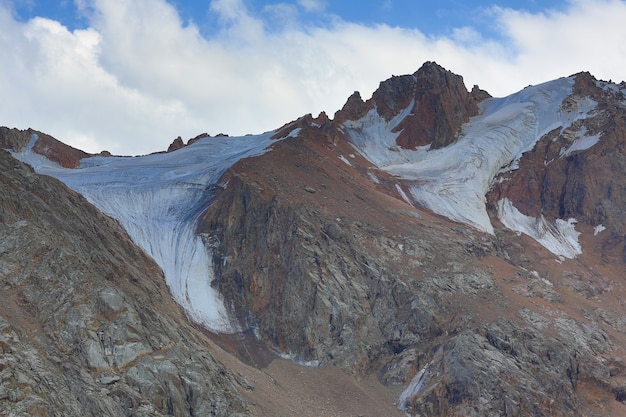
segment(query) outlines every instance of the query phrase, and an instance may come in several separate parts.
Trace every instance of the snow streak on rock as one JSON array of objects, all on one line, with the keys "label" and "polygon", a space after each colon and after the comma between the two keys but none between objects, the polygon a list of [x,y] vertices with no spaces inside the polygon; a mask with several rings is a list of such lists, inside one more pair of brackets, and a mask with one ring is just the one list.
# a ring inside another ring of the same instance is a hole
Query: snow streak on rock
[{"label": "snow streak on rock", "polygon": [[586,136],[587,130],[583,125],[580,130],[577,131],[574,142],[567,148],[562,149],[559,155],[562,158],[567,156],[575,152],[582,151],[590,148],[594,145],[599,142],[601,134]]},{"label": "snow streak on rock", "polygon": [[428,373],[431,363],[429,363],[416,374],[411,381],[404,391],[399,395],[398,400],[398,408],[403,411],[404,411],[406,415],[410,415],[406,411],[408,401],[417,394],[423,387],[424,381]]},{"label": "snow streak on rock", "polygon": [[505,199],[498,201],[498,217],[506,227],[514,231],[528,235],[556,255],[571,259],[582,253],[578,238],[580,233],[575,230],[576,219],[569,219],[566,221],[561,219],[557,219],[555,224],[551,224],[542,216],[538,218],[527,216],[518,211],[507,197]]},{"label": "snow streak on rock", "polygon": [[262,153],[271,143],[270,138],[274,132],[258,136],[205,138],[174,152],[137,157],[97,157],[85,159],[77,169],[65,169],[27,149],[13,155],[31,165],[39,173],[56,177],[84,196],[103,212],[120,221],[135,243],[153,257],[163,270],[174,299],[183,307],[191,319],[213,331],[232,332],[238,330],[229,319],[219,294],[212,288],[213,272],[211,255],[196,232],[197,222],[208,205],[218,180],[227,169],[240,159]]}]

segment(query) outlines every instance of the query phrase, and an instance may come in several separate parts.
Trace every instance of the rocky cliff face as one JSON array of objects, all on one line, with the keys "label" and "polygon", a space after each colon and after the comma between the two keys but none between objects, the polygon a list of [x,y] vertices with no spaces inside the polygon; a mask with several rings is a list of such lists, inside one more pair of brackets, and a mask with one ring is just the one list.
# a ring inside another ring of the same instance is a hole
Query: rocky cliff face
[{"label": "rocky cliff face", "polygon": [[[617,322],[602,319],[603,303],[607,302],[623,315],[615,288],[621,284],[616,271],[587,282],[592,267],[573,263],[561,266],[535,244],[526,242],[532,249],[523,249],[515,235],[505,231],[492,237],[470,231],[390,197],[381,172],[356,169],[336,157],[350,150],[320,137],[309,139],[305,129],[297,139],[284,140],[265,156],[243,162],[231,171],[227,189],[218,197],[205,216],[202,228],[208,245],[213,247],[220,291],[231,302],[232,314],[274,349],[304,362],[333,364],[361,377],[373,372],[387,385],[415,383],[400,404],[409,415],[603,415],[607,409],[624,410],[616,399],[623,379],[621,335]],[[380,175],[379,185],[367,181],[370,175]]]},{"label": "rocky cliff face", "polygon": [[[625,315],[620,299],[623,290],[621,261],[608,257],[604,238],[584,237],[584,255],[573,261],[559,260],[531,239],[516,235],[497,224],[494,235],[479,233],[404,202],[398,192],[404,186],[357,155],[336,122],[362,116],[374,105],[354,94],[334,121],[305,118],[284,129],[301,129],[297,137],[281,141],[269,154],[239,163],[227,175],[228,185],[205,214],[201,229],[214,254],[220,291],[231,302],[231,314],[275,350],[310,363],[334,364],[361,377],[375,371],[382,383],[407,387],[399,399],[399,406],[409,415],[449,416],[522,415],[619,415],[624,409],[623,330],[618,320]],[[378,111],[390,118],[413,100],[415,75],[394,79],[383,88],[399,87],[387,98],[388,106],[381,105],[383,87],[376,94]],[[554,218],[563,217],[559,204],[581,204],[555,197],[564,187],[544,185],[543,194],[517,193],[531,203],[549,199]],[[490,199],[516,196],[511,190],[528,185],[526,180],[514,179],[495,184]],[[592,175],[585,170],[569,168],[570,175],[562,179],[551,165],[556,179],[577,184]],[[607,114],[598,119],[586,119],[588,136],[607,128]],[[522,156],[519,169],[508,175],[541,175],[539,171],[523,168],[537,151]],[[587,236],[591,236],[593,222],[614,224],[605,218],[585,218]],[[624,138],[617,134],[608,146],[618,150]],[[577,77],[575,94],[579,94],[585,75]],[[595,152],[609,153],[598,148],[583,157],[593,160]],[[438,75],[428,82],[446,83]],[[407,123],[423,123],[407,116]]]},{"label": "rocky cliff face", "polygon": [[[459,262],[475,263],[469,253],[485,253],[492,243],[473,236],[458,236],[445,227],[418,224],[410,207],[388,195],[383,187],[379,191],[325,148],[327,142],[320,138],[309,141],[298,139],[287,140],[277,145],[267,157],[246,161],[232,170],[228,189],[218,197],[205,216],[202,226],[208,243],[214,250],[220,289],[227,299],[232,299],[233,312],[247,328],[256,331],[278,351],[290,354],[299,360],[336,363],[353,373],[370,371],[370,365],[384,355],[445,332],[442,311],[432,299],[425,299],[423,309],[413,318],[413,296],[425,289],[411,278],[423,276],[423,261],[437,257],[436,263],[446,264],[446,260],[430,253],[435,246],[459,255]],[[468,286],[468,291],[479,291],[483,284],[490,288],[491,280],[487,273],[478,272],[476,282]]]},{"label": "rocky cliff face", "polygon": [[110,416],[201,415],[248,416],[247,408],[234,387],[234,378],[205,348],[206,338],[189,324],[177,305],[171,299],[159,267],[133,244],[118,224],[102,215],[79,195],[69,190],[57,180],[35,174],[31,168],[13,159],[7,152],[0,150],[0,284],[3,290],[3,301],[0,306],[0,415],[23,416],[70,416],[105,415]]}]

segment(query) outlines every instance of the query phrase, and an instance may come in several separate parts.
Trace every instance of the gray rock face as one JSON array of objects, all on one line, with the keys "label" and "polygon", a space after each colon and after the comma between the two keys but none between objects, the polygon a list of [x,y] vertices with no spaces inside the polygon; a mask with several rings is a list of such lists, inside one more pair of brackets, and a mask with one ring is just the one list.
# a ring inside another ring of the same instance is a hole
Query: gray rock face
[{"label": "gray rock face", "polygon": [[[337,166],[329,166],[328,149],[336,149],[337,154],[348,154],[330,131],[325,141],[302,130],[299,137],[276,144],[273,152],[234,167],[228,178],[228,185],[207,212],[200,230],[214,254],[218,288],[230,303],[232,315],[275,350],[301,361],[337,365],[360,378],[374,371],[385,385],[401,385],[405,390],[398,404],[411,416],[554,416],[606,415],[608,409],[619,409],[623,397],[620,326],[623,307],[610,292],[620,288],[618,270],[611,264],[602,269],[608,273],[601,280],[585,262],[559,264],[551,254],[533,242],[499,228],[495,236],[483,235],[388,198],[384,187],[367,182],[368,169],[348,167],[337,158]],[[314,195],[302,191],[303,179],[318,191]],[[608,304],[620,312],[607,315],[602,305]]]},{"label": "gray rock face", "polygon": [[25,131],[17,129],[10,129],[6,127],[0,127],[0,147],[4,149],[8,149],[17,150],[22,148],[28,144],[31,139],[32,134],[36,132],[30,129]]},{"label": "gray rock face", "polygon": [[[493,279],[487,271],[472,265],[471,248],[474,240],[440,238],[442,230],[421,230],[418,238],[410,236],[389,236],[373,225],[345,217],[333,218],[309,207],[296,208],[278,197],[265,202],[260,195],[236,178],[227,200],[215,205],[204,223],[214,238],[215,264],[218,268],[220,290],[236,307],[233,312],[246,328],[254,329],[277,350],[291,355],[300,360],[337,363],[351,373],[365,372],[381,355],[396,353],[445,332],[448,327],[446,318],[451,317],[452,299],[459,296],[480,297],[495,296]],[[423,280],[427,263],[432,265],[442,263],[444,268],[433,270],[436,274]],[[449,264],[443,254],[457,260]],[[441,254],[434,254],[432,250],[436,245]]]},{"label": "gray rock face", "polygon": [[[425,366],[420,389],[406,405],[406,411],[412,415],[448,415],[455,413],[468,416],[583,415],[583,406],[576,394],[577,386],[590,379],[599,384],[605,383],[607,372],[597,354],[610,349],[607,335],[595,329],[589,331],[599,332],[601,343],[594,349],[589,346],[579,346],[573,338],[579,336],[580,329],[563,332],[559,337],[552,337],[549,332],[523,327],[511,321],[500,320],[481,329],[465,331],[447,340],[435,353],[431,361]],[[579,327],[580,323],[572,321],[573,327]]]},{"label": "gray rock face", "polygon": [[116,223],[100,214],[83,199],[55,180],[34,174],[31,169],[13,159],[8,153],[0,150],[0,198],[2,210],[0,225],[0,284],[3,290],[3,302],[0,308],[0,408],[13,416],[119,416],[198,415],[241,416],[248,415],[247,407],[235,390],[233,377],[203,347],[204,336],[188,324],[186,318],[170,298],[160,269],[133,244]]}]

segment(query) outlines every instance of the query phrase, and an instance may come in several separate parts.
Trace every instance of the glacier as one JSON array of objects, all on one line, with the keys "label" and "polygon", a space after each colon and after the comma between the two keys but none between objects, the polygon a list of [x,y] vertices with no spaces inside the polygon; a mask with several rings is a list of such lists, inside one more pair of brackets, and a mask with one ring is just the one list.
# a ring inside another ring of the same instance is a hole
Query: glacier
[{"label": "glacier", "polygon": [[[492,235],[494,231],[487,212],[485,196],[497,174],[506,166],[514,166],[524,152],[530,151],[542,136],[555,129],[564,130],[593,111],[597,103],[587,98],[573,99],[576,104],[576,111],[566,110],[562,105],[565,99],[572,96],[575,80],[573,76],[525,88],[519,92],[503,98],[489,98],[480,103],[480,113],[463,126],[457,141],[447,147],[431,150],[428,145],[415,150],[403,149],[396,145],[396,139],[400,133],[394,130],[413,108],[413,102],[393,119],[386,121],[374,108],[360,120],[344,122],[344,129],[350,136],[357,151],[377,167],[394,175],[404,182],[413,200],[429,210]],[[585,138],[584,131],[569,152],[593,145],[594,138]],[[568,255],[576,251],[567,251]]]},{"label": "glacier", "polygon": [[58,178],[69,187],[81,194],[104,213],[118,220],[129,234],[133,241],[152,257],[162,269],[173,297],[183,308],[190,319],[212,331],[223,333],[232,333],[240,330],[229,318],[223,300],[211,284],[214,278],[211,253],[197,233],[198,222],[216,189],[222,185],[217,183],[225,171],[240,159],[262,154],[276,141],[271,139],[275,132],[268,132],[262,135],[239,137],[207,137],[174,152],[134,157],[109,157],[99,156],[83,159],[78,168],[66,169],[31,150],[37,138],[34,134],[29,145],[20,151],[12,153],[16,158],[31,165],[38,173]]}]

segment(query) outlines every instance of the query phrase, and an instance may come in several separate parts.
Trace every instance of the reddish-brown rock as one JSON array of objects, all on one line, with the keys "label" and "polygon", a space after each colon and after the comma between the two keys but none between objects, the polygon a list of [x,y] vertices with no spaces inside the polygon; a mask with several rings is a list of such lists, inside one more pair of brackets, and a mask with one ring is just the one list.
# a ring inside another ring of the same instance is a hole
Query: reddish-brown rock
[{"label": "reddish-brown rock", "polygon": [[341,123],[347,120],[357,120],[363,117],[372,107],[370,99],[367,103],[363,101],[361,96],[359,92],[355,91],[348,99],[341,110],[337,111],[335,114],[334,119],[337,123]]},{"label": "reddish-brown rock", "polygon": [[33,148],[33,151],[39,154],[44,155],[49,159],[60,164],[62,166],[66,168],[73,168],[77,167],[82,159],[92,155],[67,145],[61,142],[49,135],[40,132],[36,132],[39,137]]},{"label": "reddish-brown rock", "polygon": [[10,129],[5,127],[0,127],[0,148],[8,149],[16,151],[20,150],[29,144],[35,134],[37,138],[32,148],[35,153],[42,155],[66,168],[76,168],[80,163],[81,159],[91,156],[92,155],[72,147],[61,142],[49,135],[29,128],[26,130]]},{"label": "reddish-brown rock", "polygon": [[185,145],[180,136],[178,136],[169,146],[167,150],[168,153],[171,152],[175,151],[184,147]]},{"label": "reddish-brown rock", "polygon": [[411,75],[395,76],[381,83],[370,99],[364,103],[358,91],[352,95],[341,110],[336,113],[335,121],[339,123],[348,120],[359,120],[370,110],[376,107],[378,114],[388,121],[413,104],[412,110],[394,129],[399,135],[396,142],[401,147],[411,149],[430,144],[432,149],[444,147],[454,142],[460,126],[479,111],[477,103],[490,95],[476,86],[469,94],[461,76],[452,73],[433,62],[426,62],[418,71]]},{"label": "reddish-brown rock", "polygon": [[187,143],[187,145],[190,145],[194,143],[200,139],[207,137],[209,137],[211,136],[207,133],[205,132],[198,135],[193,138],[190,138]]}]

